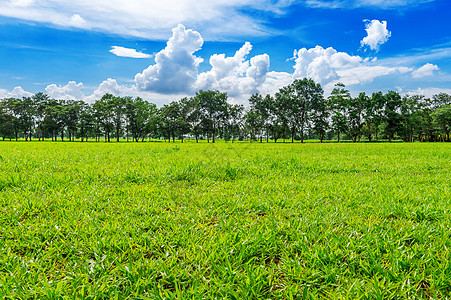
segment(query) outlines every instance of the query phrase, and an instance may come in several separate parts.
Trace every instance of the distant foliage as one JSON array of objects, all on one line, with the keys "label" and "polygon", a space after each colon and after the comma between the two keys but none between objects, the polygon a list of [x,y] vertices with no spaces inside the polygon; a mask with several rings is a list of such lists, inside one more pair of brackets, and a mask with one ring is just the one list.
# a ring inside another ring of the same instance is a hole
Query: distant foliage
[{"label": "distant foliage", "polygon": [[298,140],[302,142],[306,139],[327,140],[351,140],[355,142],[388,140],[449,142],[451,125],[451,96],[442,92],[430,99],[420,95],[406,95],[402,97],[398,92],[390,91],[385,94],[379,92],[368,95],[361,93],[356,97],[352,97],[350,93],[342,83],[337,83],[330,96],[325,99],[322,87],[311,79],[304,78],[296,80],[280,89],[274,96],[255,94],[250,97],[248,107],[228,103],[228,97],[226,93],[210,90],[197,92],[195,96],[174,101],[159,108],[154,104],[140,98],[119,97],[108,94],[91,104],[81,101],[52,99],[46,94],[38,93],[30,97],[0,99],[0,136],[3,140],[34,139],[42,140],[47,139],[55,140],[84,141],[88,139],[109,141],[124,139],[137,142],[149,139],[179,140],[183,142],[187,137],[215,142],[217,138],[234,141],[239,140],[276,142],[282,139]]}]

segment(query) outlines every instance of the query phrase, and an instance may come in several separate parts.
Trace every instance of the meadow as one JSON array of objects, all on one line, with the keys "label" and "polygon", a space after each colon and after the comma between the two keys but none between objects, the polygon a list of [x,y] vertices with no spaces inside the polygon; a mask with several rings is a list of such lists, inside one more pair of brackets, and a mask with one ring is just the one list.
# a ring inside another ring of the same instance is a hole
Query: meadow
[{"label": "meadow", "polygon": [[0,296],[9,298],[86,299],[116,298],[121,299],[313,299],[320,298],[366,299],[449,298],[451,294],[451,143],[308,144],[270,143],[131,143],[23,142],[0,142]]}]

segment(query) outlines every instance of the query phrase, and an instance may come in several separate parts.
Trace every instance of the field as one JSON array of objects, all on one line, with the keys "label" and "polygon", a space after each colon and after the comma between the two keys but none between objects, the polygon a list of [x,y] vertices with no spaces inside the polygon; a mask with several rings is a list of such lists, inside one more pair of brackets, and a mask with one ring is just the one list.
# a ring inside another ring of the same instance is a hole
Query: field
[{"label": "field", "polygon": [[451,143],[362,144],[204,143],[102,143],[34,142],[0,142],[0,296],[15,298],[78,298],[191,299],[208,298],[249,299],[344,298],[348,299],[447,298],[451,297]]}]

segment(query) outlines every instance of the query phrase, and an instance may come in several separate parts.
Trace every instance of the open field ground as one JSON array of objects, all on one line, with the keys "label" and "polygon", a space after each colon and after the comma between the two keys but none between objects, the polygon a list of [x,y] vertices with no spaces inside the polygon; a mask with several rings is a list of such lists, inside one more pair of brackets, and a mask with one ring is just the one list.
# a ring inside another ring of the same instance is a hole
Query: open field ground
[{"label": "open field ground", "polygon": [[0,295],[21,298],[116,298],[187,299],[212,298],[245,299],[342,298],[356,299],[423,298],[449,298],[451,294],[451,143],[433,144],[359,144],[159,143],[56,143],[34,142],[0,142]]}]

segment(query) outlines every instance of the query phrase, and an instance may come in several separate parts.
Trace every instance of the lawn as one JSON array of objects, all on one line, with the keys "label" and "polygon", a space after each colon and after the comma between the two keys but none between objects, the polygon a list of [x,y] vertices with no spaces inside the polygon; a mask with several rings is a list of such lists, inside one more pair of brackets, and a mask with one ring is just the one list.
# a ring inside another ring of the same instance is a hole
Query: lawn
[{"label": "lawn", "polygon": [[84,298],[193,299],[206,298],[249,299],[344,298],[349,299],[446,298],[451,296],[451,143],[308,144],[272,143],[135,143],[23,142],[0,142],[0,295],[15,298]]}]

